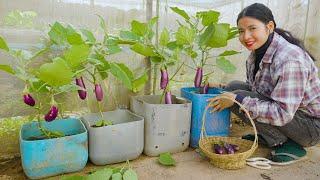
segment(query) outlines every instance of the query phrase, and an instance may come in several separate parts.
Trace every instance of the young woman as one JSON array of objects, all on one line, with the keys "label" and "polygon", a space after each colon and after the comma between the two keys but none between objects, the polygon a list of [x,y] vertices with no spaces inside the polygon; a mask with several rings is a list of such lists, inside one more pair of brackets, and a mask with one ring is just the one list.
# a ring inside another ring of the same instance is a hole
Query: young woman
[{"label": "young woman", "polygon": [[273,15],[270,9],[263,4],[255,3],[242,10],[238,16],[237,21],[239,32],[239,40],[251,53],[246,62],[247,82],[234,81],[225,86],[225,90],[230,91],[211,99],[210,98],[212,108],[217,112],[230,107],[232,112],[237,115],[246,122],[248,122],[247,118],[232,101],[220,98],[223,96],[227,96],[237,100],[249,111],[255,121],[259,136],[259,141],[275,149],[273,152],[273,160],[280,161],[288,161],[305,155],[305,151],[301,146],[312,146],[317,144],[320,140],[320,81],[318,77],[318,70],[314,63],[314,59],[310,53],[305,49],[302,42],[292,36],[290,32],[277,28]]}]

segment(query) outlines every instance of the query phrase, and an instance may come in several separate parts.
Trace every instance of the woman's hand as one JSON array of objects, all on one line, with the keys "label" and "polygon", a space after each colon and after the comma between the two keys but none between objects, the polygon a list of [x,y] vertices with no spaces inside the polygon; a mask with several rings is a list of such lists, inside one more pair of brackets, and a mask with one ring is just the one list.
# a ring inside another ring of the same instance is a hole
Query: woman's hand
[{"label": "woman's hand", "polygon": [[[226,92],[213,98],[208,99],[207,101],[210,101],[209,106],[210,108],[211,106],[213,110],[210,112],[220,111],[224,110],[226,108],[232,107],[231,106],[235,103],[231,100],[235,100],[236,96],[236,94],[230,92]],[[231,99],[226,99],[225,97],[229,98]]]}]

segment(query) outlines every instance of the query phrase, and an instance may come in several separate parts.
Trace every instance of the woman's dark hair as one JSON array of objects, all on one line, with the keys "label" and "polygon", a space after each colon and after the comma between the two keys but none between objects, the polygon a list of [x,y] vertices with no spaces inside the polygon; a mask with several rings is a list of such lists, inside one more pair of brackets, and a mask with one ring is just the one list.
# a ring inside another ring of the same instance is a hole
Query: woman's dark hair
[{"label": "woman's dark hair", "polygon": [[272,20],[275,26],[275,30],[274,31],[276,32],[289,42],[292,44],[299,46],[302,49],[308,53],[311,58],[315,61],[315,58],[306,50],[302,41],[295,37],[288,31],[276,27],[276,23],[274,19],[274,17],[271,10],[266,6],[263,4],[259,3],[255,3],[253,4],[248,6],[241,11],[238,16],[237,21],[237,25],[239,21],[239,20],[244,17],[251,17],[261,21],[262,22],[266,24],[268,24]]}]

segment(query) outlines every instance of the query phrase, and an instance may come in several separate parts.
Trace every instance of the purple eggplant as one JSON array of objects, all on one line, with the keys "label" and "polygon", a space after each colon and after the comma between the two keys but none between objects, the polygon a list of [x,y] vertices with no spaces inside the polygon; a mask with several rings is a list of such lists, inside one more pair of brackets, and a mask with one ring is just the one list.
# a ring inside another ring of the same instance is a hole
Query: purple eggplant
[{"label": "purple eggplant", "polygon": [[172,104],[172,98],[171,93],[172,92],[168,91],[166,92],[165,93],[165,104]]},{"label": "purple eggplant", "polygon": [[35,101],[32,96],[28,93],[29,94],[24,94],[23,97],[24,103],[30,106],[34,106],[35,105]]},{"label": "purple eggplant", "polygon": [[208,93],[208,89],[209,85],[207,82],[204,86],[200,87],[200,94],[207,94]]},{"label": "purple eggplant", "polygon": [[198,67],[196,73],[196,75],[194,81],[194,86],[197,88],[199,88],[201,85],[203,75],[203,71],[202,67]]},{"label": "purple eggplant", "polygon": [[160,87],[161,89],[165,89],[167,87],[169,79],[167,70],[165,69],[161,69],[161,76]]},{"label": "purple eggplant", "polygon": [[225,148],[224,147],[219,145],[220,144],[214,144],[213,147],[213,151],[217,154],[225,154],[226,152]]},{"label": "purple eggplant", "polygon": [[230,144],[236,152],[237,151],[240,149],[239,146],[234,144]]},{"label": "purple eggplant", "polygon": [[223,146],[226,150],[227,153],[230,154],[234,154],[235,152],[235,150],[233,146],[232,145],[225,142],[224,141]]},{"label": "purple eggplant", "polygon": [[103,99],[103,92],[102,88],[100,84],[95,84],[95,91],[94,89],[97,101],[102,101]]},{"label": "purple eggplant", "polygon": [[57,117],[58,113],[58,108],[54,105],[52,105],[49,111],[45,116],[46,117],[44,117],[47,122],[51,122],[52,121]]},{"label": "purple eggplant", "polygon": [[[84,82],[82,77],[78,78],[76,78],[76,84],[81,87],[81,88],[86,89]],[[78,90],[78,94],[81,100],[82,98],[82,100],[86,99],[87,94],[86,90]]]}]

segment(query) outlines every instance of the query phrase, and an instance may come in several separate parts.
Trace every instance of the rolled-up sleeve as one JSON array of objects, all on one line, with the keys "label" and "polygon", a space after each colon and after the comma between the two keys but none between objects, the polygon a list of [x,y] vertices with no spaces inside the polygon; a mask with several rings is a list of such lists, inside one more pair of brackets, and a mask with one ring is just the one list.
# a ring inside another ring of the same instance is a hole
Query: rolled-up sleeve
[{"label": "rolled-up sleeve", "polygon": [[298,108],[304,96],[304,91],[306,87],[308,80],[308,70],[301,65],[300,61],[289,61],[279,66],[278,70],[275,72],[274,76],[276,77],[277,81],[276,85],[271,94],[270,97],[273,101],[263,101],[256,98],[246,97],[243,99],[242,103],[251,113],[254,119],[255,119],[259,122],[270,124],[276,126],[283,126],[292,120],[294,115]]}]

